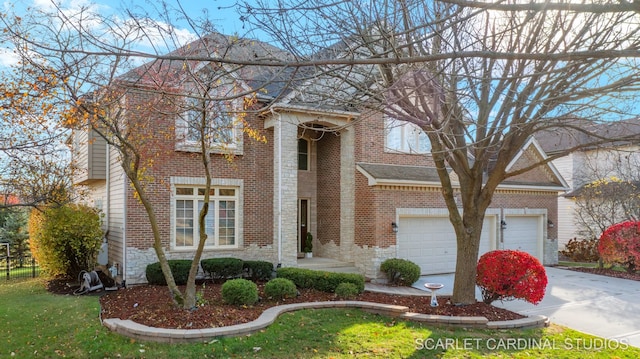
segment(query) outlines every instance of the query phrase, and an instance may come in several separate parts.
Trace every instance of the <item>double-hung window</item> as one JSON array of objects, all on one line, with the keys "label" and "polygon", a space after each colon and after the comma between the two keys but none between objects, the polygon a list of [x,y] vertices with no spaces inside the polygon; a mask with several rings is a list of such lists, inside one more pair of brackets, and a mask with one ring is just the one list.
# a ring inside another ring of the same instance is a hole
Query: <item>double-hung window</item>
[{"label": "double-hung window", "polygon": [[238,154],[242,147],[242,131],[243,123],[236,116],[239,108],[236,100],[218,100],[202,98],[187,98],[185,107],[176,123],[177,149],[185,151],[196,152],[201,151],[201,139],[204,135],[206,145],[215,153],[226,153],[230,151]]},{"label": "double-hung window", "polygon": [[430,141],[424,131],[414,124],[405,121],[389,118],[385,120],[385,151],[389,152],[408,153],[422,154],[429,153],[431,149]]},{"label": "double-hung window", "polygon": [[[205,230],[208,237],[205,243],[205,248],[237,248],[238,218],[238,188],[226,187],[211,187],[210,192],[208,213],[205,219]],[[197,187],[175,186],[175,249],[194,249],[198,246],[199,232],[198,215],[204,204],[205,188]]]}]

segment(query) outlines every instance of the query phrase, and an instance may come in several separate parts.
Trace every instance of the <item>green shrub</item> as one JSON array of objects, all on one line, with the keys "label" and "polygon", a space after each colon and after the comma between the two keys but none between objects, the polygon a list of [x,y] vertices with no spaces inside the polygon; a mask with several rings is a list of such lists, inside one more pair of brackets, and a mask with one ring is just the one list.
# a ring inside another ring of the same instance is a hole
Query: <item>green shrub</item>
[{"label": "green shrub", "polygon": [[326,292],[334,292],[340,283],[346,282],[354,284],[360,293],[364,290],[364,278],[362,275],[350,273],[339,273],[298,268],[277,268],[277,277],[290,279],[292,281],[300,288],[311,288]]},{"label": "green shrub", "polygon": [[581,239],[573,238],[567,243],[564,250],[560,251],[560,253],[573,261],[580,262],[597,262],[600,258],[598,251],[598,239]]},{"label": "green shrub", "polygon": [[97,254],[102,243],[103,234],[100,224],[100,217],[97,210],[88,206],[74,205],[66,205],[59,207],[49,207],[42,211],[32,210],[29,220],[30,249],[41,269],[51,276],[62,276],[77,278],[82,270],[92,271],[96,263]]},{"label": "green shrub", "polygon": [[222,297],[224,302],[233,305],[254,305],[258,300],[258,292],[256,284],[248,280],[238,278],[240,279],[233,279],[225,282],[222,286]]},{"label": "green shrub", "polygon": [[[187,282],[190,269],[192,262],[191,260],[168,260],[168,263],[174,278],[176,285],[185,285]],[[154,285],[167,285],[166,281],[159,262],[155,262],[147,266],[145,272],[148,283]]]},{"label": "green shrub", "polygon": [[396,285],[410,286],[419,279],[421,271],[420,267],[416,264],[408,260],[396,258],[392,258],[384,261],[381,265],[381,271],[386,273],[389,283],[389,284]]},{"label": "green shrub", "polygon": [[243,262],[241,259],[233,258],[212,258],[208,259],[203,259],[200,263],[204,272],[214,280],[222,279],[237,278],[242,276],[243,270]]},{"label": "green shrub", "polygon": [[336,295],[340,298],[347,299],[354,299],[360,293],[357,287],[352,283],[343,282],[338,285],[335,290]]},{"label": "green shrub", "polygon": [[266,283],[264,290],[265,295],[270,298],[277,301],[288,298],[292,298],[297,296],[297,289],[295,284],[291,280],[284,278],[275,278]]},{"label": "green shrub", "polygon": [[266,281],[271,279],[273,268],[273,263],[266,261],[261,261],[258,260],[254,261],[244,261],[243,267],[247,272],[249,278],[254,281]]}]

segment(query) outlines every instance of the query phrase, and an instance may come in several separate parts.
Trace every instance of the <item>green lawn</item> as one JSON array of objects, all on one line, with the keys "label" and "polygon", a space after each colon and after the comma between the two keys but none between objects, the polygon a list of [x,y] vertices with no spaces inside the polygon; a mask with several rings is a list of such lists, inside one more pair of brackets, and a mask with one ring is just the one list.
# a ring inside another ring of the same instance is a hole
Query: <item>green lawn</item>
[{"label": "green lawn", "polygon": [[415,323],[397,320],[356,310],[330,309],[300,311],[283,315],[276,323],[256,334],[237,338],[222,338],[199,344],[163,344],[138,342],[110,332],[100,325],[98,296],[58,296],[47,293],[40,280],[0,281],[0,358],[177,358],[349,358],[356,357],[379,358],[503,358],[507,357],[528,358],[640,358],[640,349],[631,348],[622,343],[600,339],[557,326],[543,329],[504,331],[439,329]]}]

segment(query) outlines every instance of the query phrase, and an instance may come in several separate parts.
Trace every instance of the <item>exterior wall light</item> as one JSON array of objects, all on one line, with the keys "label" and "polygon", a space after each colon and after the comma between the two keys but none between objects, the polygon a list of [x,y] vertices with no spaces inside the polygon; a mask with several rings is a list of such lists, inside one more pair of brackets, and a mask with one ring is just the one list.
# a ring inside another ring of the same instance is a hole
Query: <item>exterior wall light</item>
[{"label": "exterior wall light", "polygon": [[392,231],[395,233],[397,233],[399,229],[398,224],[397,226],[396,222],[392,222],[391,225]]},{"label": "exterior wall light", "polygon": [[500,225],[502,230],[505,230],[507,227],[507,223],[503,220],[501,220]]},{"label": "exterior wall light", "polygon": [[548,220],[547,223],[549,228],[554,228],[555,226],[554,222],[550,220]]}]

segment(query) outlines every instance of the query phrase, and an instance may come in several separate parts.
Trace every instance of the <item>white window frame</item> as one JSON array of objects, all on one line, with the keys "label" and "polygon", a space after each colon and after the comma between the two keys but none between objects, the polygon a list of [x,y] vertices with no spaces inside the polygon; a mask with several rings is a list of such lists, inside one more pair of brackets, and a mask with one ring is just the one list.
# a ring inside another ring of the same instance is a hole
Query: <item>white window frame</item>
[{"label": "white window frame", "polygon": [[[415,154],[429,154],[431,149],[430,141],[424,131],[416,125],[409,122],[392,118],[385,118],[385,152]],[[399,148],[396,143],[391,143],[390,138],[392,131],[399,132],[400,137],[399,144]],[[421,148],[423,143],[425,144],[425,148]]]},{"label": "white window frame", "polygon": [[[211,188],[215,192],[210,198],[210,204],[208,216],[213,215],[214,225],[214,229],[213,236],[210,235],[205,246],[205,250],[218,249],[237,249],[241,247],[243,240],[243,212],[242,208],[243,198],[243,181],[234,179],[213,179]],[[204,199],[204,194],[198,194],[198,189],[204,189],[204,178],[197,178],[172,177],[171,180],[171,249],[177,251],[191,251],[196,250],[199,238],[198,225],[198,217],[200,205]],[[178,201],[182,200],[192,201],[191,203],[193,230],[193,242],[191,246],[181,245],[177,244],[178,234]],[[224,244],[220,246],[220,212],[219,203],[225,200],[233,200],[235,204],[233,220],[235,224],[234,231],[234,243],[230,245]],[[220,195],[220,189],[234,189],[234,196]],[[177,194],[177,188],[192,188],[191,194]]]},{"label": "white window frame", "polygon": [[[212,101],[211,107],[226,107],[224,111],[212,109],[212,113],[225,113],[229,119],[231,127],[230,142],[210,140],[209,147],[212,153],[220,153],[225,154],[230,153],[238,155],[243,154],[243,124],[236,115],[237,111],[240,111],[242,98],[223,102],[219,102]],[[193,137],[190,127],[190,120],[199,116],[197,109],[199,99],[193,98],[189,98],[185,101],[189,104],[189,108],[176,118],[176,138],[177,136],[176,150],[191,152],[200,152],[200,144],[198,139]],[[209,122],[215,121],[210,118]]]}]

